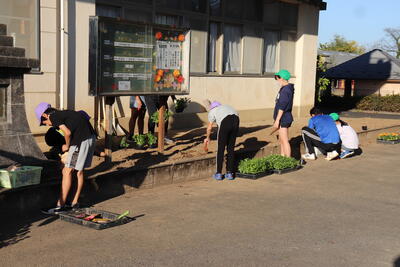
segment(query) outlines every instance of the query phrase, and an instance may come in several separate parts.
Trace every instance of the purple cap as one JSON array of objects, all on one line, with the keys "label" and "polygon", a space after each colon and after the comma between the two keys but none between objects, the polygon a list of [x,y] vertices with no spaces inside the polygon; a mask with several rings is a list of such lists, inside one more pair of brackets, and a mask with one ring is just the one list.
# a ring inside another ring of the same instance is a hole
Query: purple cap
[{"label": "purple cap", "polygon": [[210,106],[210,110],[212,110],[212,109],[217,107],[222,105],[221,104],[221,103],[217,101],[213,101]]},{"label": "purple cap", "polygon": [[42,115],[47,109],[51,107],[51,105],[49,103],[45,102],[41,102],[40,105],[39,103],[35,109],[35,113],[37,118],[39,122],[39,126],[43,125],[41,119]]}]

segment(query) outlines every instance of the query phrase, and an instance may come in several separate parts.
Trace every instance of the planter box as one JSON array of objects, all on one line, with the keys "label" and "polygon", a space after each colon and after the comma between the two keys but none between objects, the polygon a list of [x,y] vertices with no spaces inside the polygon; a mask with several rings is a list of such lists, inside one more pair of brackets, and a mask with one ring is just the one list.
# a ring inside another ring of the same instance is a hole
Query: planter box
[{"label": "planter box", "polygon": [[[121,214],[117,214],[92,208],[83,208],[78,210],[59,214],[61,220],[69,222],[88,227],[93,229],[100,230],[128,223],[133,220],[128,217],[124,217],[118,220],[115,219]],[[89,221],[87,221],[82,218],[75,217],[82,213],[89,214],[100,214],[102,218],[106,219],[110,219],[112,221],[105,223],[100,223]]]},{"label": "planter box", "polygon": [[377,139],[377,143],[384,144],[399,144],[400,142],[400,140],[383,140]]},{"label": "planter box", "polygon": [[39,184],[40,182],[42,167],[34,166],[24,166],[14,171],[0,170],[0,186],[7,188],[16,188],[24,186]]},{"label": "planter box", "polygon": [[245,174],[238,172],[236,173],[236,177],[247,179],[253,179],[253,180],[257,179],[273,174],[273,171],[266,171],[268,172],[264,172],[256,174]]},{"label": "planter box", "polygon": [[281,170],[273,170],[274,173],[277,174],[281,175],[286,173],[290,173],[291,172],[296,171],[302,168],[302,166],[300,165],[298,166],[293,168],[289,168]]}]

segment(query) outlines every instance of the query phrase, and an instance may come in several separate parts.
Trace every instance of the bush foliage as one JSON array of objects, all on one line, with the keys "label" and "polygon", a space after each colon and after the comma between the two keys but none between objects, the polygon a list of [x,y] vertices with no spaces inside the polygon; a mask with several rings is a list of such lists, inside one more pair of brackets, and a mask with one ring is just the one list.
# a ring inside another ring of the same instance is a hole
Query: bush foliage
[{"label": "bush foliage", "polygon": [[362,99],[357,103],[356,108],[362,110],[382,111],[393,112],[400,112],[400,95],[394,95],[382,96],[374,95],[370,95],[368,96],[367,96]]}]

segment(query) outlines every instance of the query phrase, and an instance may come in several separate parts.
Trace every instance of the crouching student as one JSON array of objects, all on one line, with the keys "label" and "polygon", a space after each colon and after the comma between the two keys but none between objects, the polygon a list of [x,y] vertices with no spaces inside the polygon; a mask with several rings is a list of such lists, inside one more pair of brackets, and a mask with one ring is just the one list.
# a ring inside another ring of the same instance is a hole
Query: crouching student
[{"label": "crouching student", "polygon": [[[44,125],[57,127],[64,133],[65,143],[62,147],[62,152],[67,152],[68,154],[62,173],[62,182],[60,194],[56,207],[45,211],[46,213],[55,214],[79,207],[78,201],[84,182],[84,168],[90,167],[95,149],[95,132],[90,123],[83,113],[70,110],[57,110],[51,107],[48,103],[42,102],[35,108],[35,113],[40,125]],[[77,178],[77,187],[71,203],[68,206],[66,202],[71,187],[73,172],[76,172]]]},{"label": "crouching student", "polygon": [[[223,180],[225,176],[229,180],[234,180],[234,150],[236,139],[238,133],[239,127],[239,119],[238,112],[232,107],[227,105],[223,105],[219,102],[215,101],[211,103],[207,100],[209,107],[209,112],[208,117],[209,123],[207,129],[206,137],[204,143],[206,148],[210,142],[210,137],[213,125],[215,122],[218,126],[218,131],[217,140],[218,144],[217,153],[217,167],[216,172],[213,177],[217,180]],[[222,176],[222,171],[224,156],[225,146],[227,151],[226,174]]]},{"label": "crouching student", "polygon": [[337,128],[340,136],[341,142],[341,151],[340,158],[343,159],[352,156],[359,147],[359,141],[358,136],[354,129],[349,125],[346,122],[342,121],[337,113],[331,113],[330,115],[331,117],[336,123]]},{"label": "crouching student", "polygon": [[322,154],[326,155],[326,160],[330,161],[331,160],[339,156],[337,151],[340,147],[340,137],[335,123],[333,119],[328,115],[323,115],[321,111],[315,107],[310,110],[311,119],[309,121],[308,127],[302,127],[302,134],[303,140],[305,144],[307,153],[301,156],[303,159],[310,160],[315,160],[316,156],[314,147],[316,147],[320,150]]}]

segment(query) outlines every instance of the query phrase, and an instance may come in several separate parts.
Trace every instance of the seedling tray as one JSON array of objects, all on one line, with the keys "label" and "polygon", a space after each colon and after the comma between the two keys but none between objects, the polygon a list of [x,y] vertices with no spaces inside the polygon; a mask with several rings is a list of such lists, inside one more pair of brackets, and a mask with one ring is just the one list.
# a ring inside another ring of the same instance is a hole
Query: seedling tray
[{"label": "seedling tray", "polygon": [[400,140],[385,140],[377,139],[377,143],[384,144],[399,144],[400,142]]},{"label": "seedling tray", "polygon": [[[92,208],[84,208],[74,211],[59,214],[61,220],[73,223],[91,228],[98,230],[100,230],[120,225],[125,224],[131,221],[132,219],[128,217],[124,217],[118,220],[117,221],[117,217],[121,214],[118,214]],[[77,218],[76,216],[83,213],[88,214],[100,214],[102,218],[106,219],[110,219],[112,221],[105,223],[100,223],[89,221],[87,221],[82,218]]]},{"label": "seedling tray", "polygon": [[253,179],[253,180],[261,178],[272,174],[274,172],[270,171],[266,171],[268,172],[264,172],[256,174],[245,174],[238,172],[236,173],[236,177],[247,179]]},{"label": "seedling tray", "polygon": [[295,171],[296,171],[302,168],[302,166],[300,165],[298,166],[297,166],[293,168],[289,168],[281,170],[273,170],[274,173],[280,175],[287,173],[289,173]]}]

